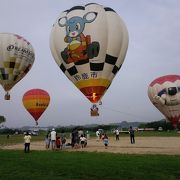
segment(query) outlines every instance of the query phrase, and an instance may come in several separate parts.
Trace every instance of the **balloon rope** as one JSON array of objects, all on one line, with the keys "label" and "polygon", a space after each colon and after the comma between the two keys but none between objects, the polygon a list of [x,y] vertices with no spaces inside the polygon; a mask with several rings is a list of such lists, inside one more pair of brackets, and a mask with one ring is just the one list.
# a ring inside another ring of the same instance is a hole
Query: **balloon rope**
[{"label": "balloon rope", "polygon": [[119,113],[127,115],[133,117],[141,118],[145,119],[148,117],[144,117],[130,113],[123,112],[113,108],[113,109],[103,105],[101,107],[105,109]]}]

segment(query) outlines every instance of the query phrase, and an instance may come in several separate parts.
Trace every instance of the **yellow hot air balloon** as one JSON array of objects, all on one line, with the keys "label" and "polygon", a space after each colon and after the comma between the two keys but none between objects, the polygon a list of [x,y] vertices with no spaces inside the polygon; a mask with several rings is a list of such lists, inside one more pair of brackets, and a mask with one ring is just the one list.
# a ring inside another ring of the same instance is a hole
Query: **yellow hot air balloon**
[{"label": "yellow hot air balloon", "polygon": [[177,126],[178,122],[180,122],[180,75],[166,75],[161,77],[160,77],[151,82],[148,88],[148,95],[151,101],[158,110],[163,113],[167,120],[171,122],[175,129]]},{"label": "yellow hot air balloon", "polygon": [[27,40],[20,36],[16,34],[8,33],[0,33],[0,83],[6,92],[5,99],[9,101],[10,97],[9,92],[15,84],[19,82],[28,72],[32,66],[35,58],[34,51],[32,45]]},{"label": "yellow hot air balloon", "polygon": [[117,73],[120,69],[124,60],[127,51],[128,43],[128,34],[127,29],[124,23],[118,14],[112,9],[108,7],[104,7],[101,5],[93,3],[83,6],[76,6],[72,8],[61,13],[53,26],[50,37],[50,46],[52,54],[56,62],[60,68],[63,72],[82,93],[88,98],[90,102],[94,103],[98,103],[101,99],[111,84],[113,79]]},{"label": "yellow hot air balloon", "polygon": [[36,122],[36,125],[38,125],[38,120],[40,117],[44,112],[48,106],[50,101],[50,97],[48,93],[44,90],[40,89],[33,89],[29,90],[24,94],[22,99],[23,103],[23,104],[26,109],[32,116]]}]

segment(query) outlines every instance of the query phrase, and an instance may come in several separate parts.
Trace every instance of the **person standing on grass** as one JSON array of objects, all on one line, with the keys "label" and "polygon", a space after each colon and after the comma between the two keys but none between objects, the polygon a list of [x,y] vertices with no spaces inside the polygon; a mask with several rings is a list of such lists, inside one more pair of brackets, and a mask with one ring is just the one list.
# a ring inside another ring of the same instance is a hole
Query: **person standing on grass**
[{"label": "person standing on grass", "polygon": [[116,141],[119,140],[119,133],[120,133],[118,129],[115,130]]},{"label": "person standing on grass", "polygon": [[102,138],[105,148],[106,149],[107,149],[109,142],[107,134],[104,134]]},{"label": "person standing on grass", "polygon": [[131,144],[135,144],[135,142],[134,129],[132,127],[131,125],[129,131]]},{"label": "person standing on grass", "polygon": [[96,133],[96,137],[97,137],[96,141],[99,141],[100,137],[100,133],[97,129]]},{"label": "person standing on grass", "polygon": [[51,140],[51,131],[49,129],[48,134],[48,150],[50,148]]},{"label": "person standing on grass", "polygon": [[65,147],[66,143],[66,138],[67,137],[63,136],[61,137],[62,147],[62,148]]},{"label": "person standing on grass", "polygon": [[27,151],[29,154],[30,150],[30,143],[31,137],[27,131],[24,137],[24,150],[25,154]]},{"label": "person standing on grass", "polygon": [[56,148],[56,132],[54,128],[52,128],[51,135],[51,146],[52,150],[55,150]]},{"label": "person standing on grass", "polygon": [[81,147],[82,148],[83,148],[87,145],[84,144],[87,143],[87,140],[84,135],[81,135],[80,139]]},{"label": "person standing on grass", "polygon": [[57,149],[61,149],[62,151],[62,142],[60,136],[57,136],[56,139],[56,145]]},{"label": "person standing on grass", "polygon": [[49,148],[49,144],[48,133],[45,137],[45,148],[48,149]]}]

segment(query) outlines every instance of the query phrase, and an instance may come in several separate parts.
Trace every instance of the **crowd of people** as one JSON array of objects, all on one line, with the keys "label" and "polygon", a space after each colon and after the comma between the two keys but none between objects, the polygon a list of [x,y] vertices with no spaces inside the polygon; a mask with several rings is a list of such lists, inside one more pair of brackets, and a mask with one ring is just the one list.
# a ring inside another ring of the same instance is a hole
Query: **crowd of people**
[{"label": "crowd of people", "polygon": [[[47,132],[45,139],[45,148],[47,149],[58,150],[58,149],[62,150],[62,149],[67,147],[67,146],[71,147],[75,149],[81,148],[85,148],[87,145],[87,134],[86,134],[81,130],[76,129],[78,128],[73,129],[71,135],[71,143],[66,143],[66,138],[63,134],[59,135],[58,134],[53,127],[52,130]],[[98,130],[96,132],[96,137],[97,137],[96,141],[98,141],[102,140],[105,147],[105,149],[107,149],[109,144],[109,140],[107,134],[102,131]],[[30,151],[30,147],[31,135],[27,132],[24,137],[24,151],[25,153]],[[130,125],[129,132],[130,136],[130,140],[131,144],[135,144],[135,134],[134,129]],[[118,141],[119,141],[119,137],[120,133],[119,129],[115,129],[114,133],[115,135],[115,140]]]},{"label": "crowd of people", "polygon": [[80,131],[74,128],[71,134],[71,143],[66,143],[66,137],[63,135],[58,135],[54,128],[52,130],[48,132],[45,138],[45,145],[46,149],[58,150],[59,149],[67,148],[67,146],[70,147],[75,148],[73,149],[80,148],[85,148],[87,145],[87,138],[83,131]]},{"label": "crowd of people", "polygon": [[51,131],[48,131],[48,132],[45,138],[45,145],[46,149],[50,149],[51,148],[52,150],[56,150],[61,149],[64,147],[65,147],[66,139],[64,135],[60,135],[62,136],[58,135],[58,134],[55,130],[53,127]]}]

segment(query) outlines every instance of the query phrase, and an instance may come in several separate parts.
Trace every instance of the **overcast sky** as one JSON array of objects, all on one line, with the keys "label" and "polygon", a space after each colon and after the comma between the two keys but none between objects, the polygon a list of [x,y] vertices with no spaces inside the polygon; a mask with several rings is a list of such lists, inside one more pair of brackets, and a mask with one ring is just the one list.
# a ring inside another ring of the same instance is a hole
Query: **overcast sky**
[{"label": "overcast sky", "polygon": [[[49,106],[39,120],[39,126],[76,125],[81,125],[94,123],[101,124],[105,124],[124,121],[150,121],[159,120],[165,117],[152,105],[147,94],[148,85],[157,77],[169,74],[180,74],[180,1],[178,0],[100,0],[93,1],[77,0],[0,0],[0,32],[11,32],[22,36],[30,42],[34,48],[35,52],[35,61],[29,73],[19,82],[15,85],[11,91],[11,101],[4,101],[4,90],[0,87],[0,115],[6,116],[6,121],[5,125],[9,127],[34,126],[35,122],[32,117],[25,109],[22,103],[22,96],[28,90],[34,88],[40,88],[46,90],[50,94],[51,100]],[[122,67],[114,79],[110,87],[102,99],[103,104],[100,108],[100,117],[91,117],[89,111],[91,104],[87,99],[67,78],[61,71],[52,56],[49,46],[49,39],[52,26],[61,12],[76,5],[84,5],[91,2],[95,2],[105,6],[109,6],[119,14],[126,24],[129,34],[129,45],[126,57]]]}]

